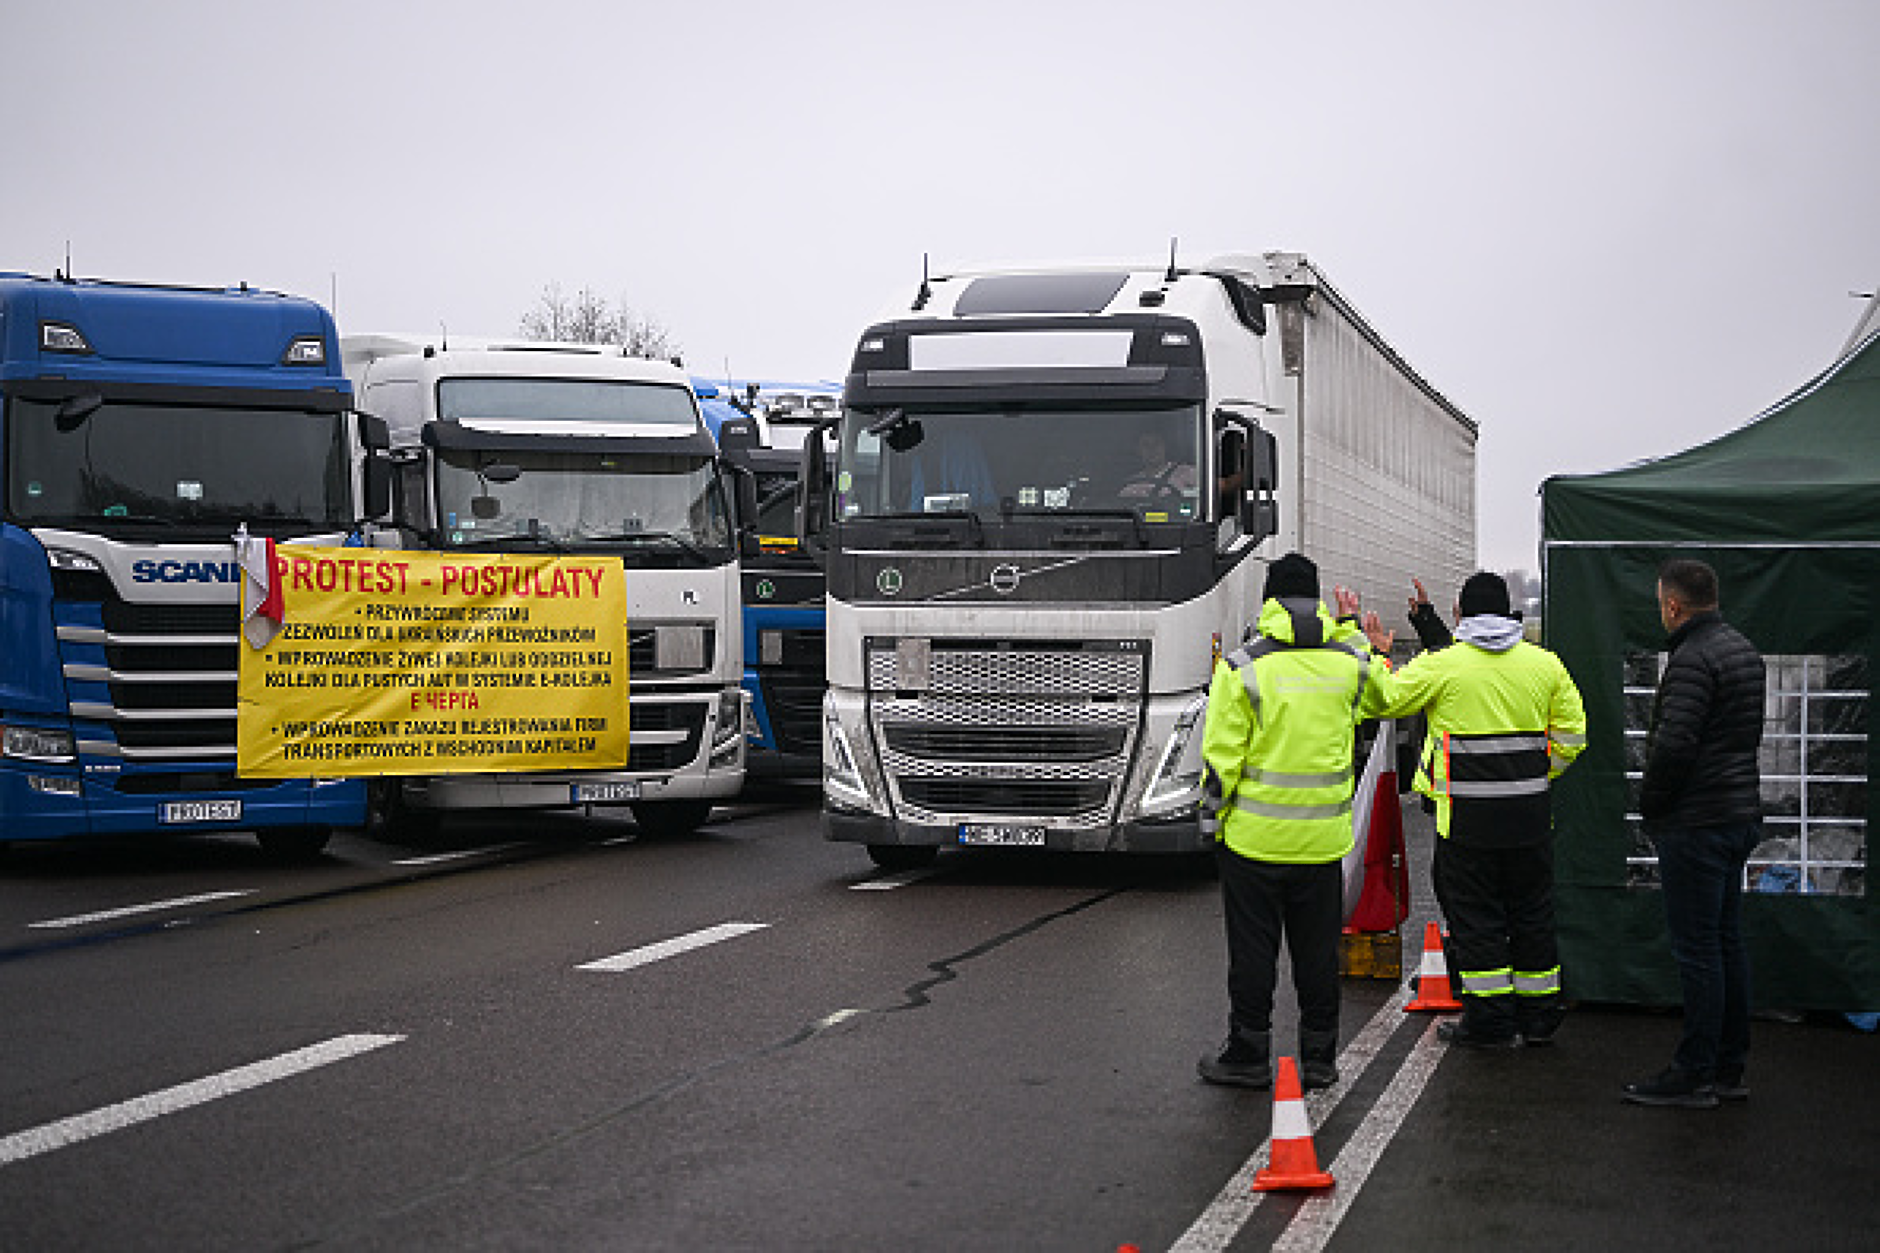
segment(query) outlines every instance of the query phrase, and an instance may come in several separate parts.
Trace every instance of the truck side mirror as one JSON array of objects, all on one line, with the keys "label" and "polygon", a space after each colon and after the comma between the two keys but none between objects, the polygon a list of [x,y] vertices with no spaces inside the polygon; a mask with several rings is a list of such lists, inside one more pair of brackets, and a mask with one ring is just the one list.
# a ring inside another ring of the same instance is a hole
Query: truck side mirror
[{"label": "truck side mirror", "polygon": [[392,465],[381,453],[368,453],[363,468],[363,486],[364,494],[363,507],[365,518],[375,522],[388,520],[392,511]]},{"label": "truck side mirror", "polygon": [[800,453],[799,474],[801,505],[797,515],[799,549],[820,565],[826,548],[831,486],[828,462],[823,443],[824,434],[840,421],[839,417],[831,417],[813,425],[805,436]]},{"label": "truck side mirror", "polygon": [[1244,503],[1243,525],[1248,535],[1255,543],[1279,533],[1279,510],[1277,501],[1278,457],[1277,441],[1272,433],[1260,428],[1255,428],[1249,432],[1247,482]]},{"label": "truck side mirror", "polygon": [[[749,467],[727,458],[721,460],[722,470],[732,479],[732,493],[735,511],[735,530],[740,559],[750,559],[761,555],[761,544],[757,532],[758,506],[756,474]],[[727,422],[721,431],[730,429],[734,423]]]},{"label": "truck side mirror", "polygon": [[364,452],[362,479],[364,498],[362,503],[365,519],[373,521],[387,521],[392,511],[392,468],[390,456],[389,426],[383,418],[362,411],[357,413],[359,442]]}]

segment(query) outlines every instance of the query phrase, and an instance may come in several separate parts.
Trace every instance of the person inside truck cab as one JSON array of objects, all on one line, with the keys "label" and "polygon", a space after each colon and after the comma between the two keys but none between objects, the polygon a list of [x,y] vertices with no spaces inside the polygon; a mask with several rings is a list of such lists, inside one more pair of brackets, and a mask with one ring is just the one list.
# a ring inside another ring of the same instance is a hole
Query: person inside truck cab
[{"label": "person inside truck cab", "polygon": [[1198,480],[1196,467],[1192,464],[1171,460],[1167,439],[1160,430],[1146,429],[1138,434],[1136,444],[1138,464],[1118,491],[1119,498],[1128,502],[1153,503],[1193,494]]}]

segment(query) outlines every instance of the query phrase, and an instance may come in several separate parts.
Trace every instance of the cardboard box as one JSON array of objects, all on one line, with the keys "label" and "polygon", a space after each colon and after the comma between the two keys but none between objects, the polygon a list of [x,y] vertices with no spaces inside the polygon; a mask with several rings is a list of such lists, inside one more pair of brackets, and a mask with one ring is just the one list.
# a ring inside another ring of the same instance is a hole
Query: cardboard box
[{"label": "cardboard box", "polygon": [[1383,932],[1345,932],[1341,934],[1339,948],[1339,970],[1341,977],[1398,980],[1403,976],[1401,931]]}]

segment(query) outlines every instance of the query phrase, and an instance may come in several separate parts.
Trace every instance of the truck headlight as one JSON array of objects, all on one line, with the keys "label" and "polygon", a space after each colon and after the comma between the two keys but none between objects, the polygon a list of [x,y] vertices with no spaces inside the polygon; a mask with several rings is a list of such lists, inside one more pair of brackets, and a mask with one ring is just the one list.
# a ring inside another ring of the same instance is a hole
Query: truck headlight
[{"label": "truck headlight", "polygon": [[83,573],[100,574],[104,572],[103,566],[94,558],[86,554],[58,548],[47,548],[47,555],[50,566],[54,569]]},{"label": "truck headlight", "polygon": [[1191,807],[1199,802],[1201,796],[1202,762],[1198,746],[1191,754],[1190,749],[1206,709],[1206,694],[1190,702],[1179,716],[1142,799],[1140,810],[1145,815],[1161,815]]},{"label": "truck headlight", "polygon": [[713,767],[729,766],[734,763],[743,746],[745,693],[740,689],[720,693],[717,715],[709,764]]},{"label": "truck headlight", "polygon": [[8,758],[49,763],[68,763],[76,760],[74,737],[69,731],[7,724],[0,739],[0,753]]},{"label": "truck headlight", "polygon": [[862,767],[836,714],[826,707],[824,714],[823,780],[825,796],[830,803],[838,807],[877,813],[883,812],[863,778]]}]

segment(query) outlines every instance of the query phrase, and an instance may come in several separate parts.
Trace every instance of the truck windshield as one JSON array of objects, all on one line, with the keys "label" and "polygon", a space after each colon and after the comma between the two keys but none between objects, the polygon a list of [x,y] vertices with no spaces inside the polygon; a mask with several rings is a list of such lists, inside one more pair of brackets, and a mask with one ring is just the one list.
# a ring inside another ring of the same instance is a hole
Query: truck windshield
[{"label": "truck windshield", "polygon": [[443,379],[438,386],[438,414],[442,419],[473,423],[482,420],[525,420],[548,423],[631,423],[688,428],[697,427],[699,419],[691,391],[685,387],[630,381],[595,379],[496,377],[492,378],[458,377]]},{"label": "truck windshield", "polygon": [[1188,522],[1203,517],[1200,408],[1194,406],[1152,409],[850,410],[843,417],[836,495],[837,518],[970,512],[988,520],[1009,513],[1128,512],[1146,522]]},{"label": "truck windshield", "polygon": [[[715,565],[729,559],[733,539],[721,481],[712,458],[696,455],[628,454],[506,449],[500,452],[457,449],[437,451],[436,492],[442,539],[447,547],[621,547]],[[493,481],[482,470],[497,463],[520,472],[509,481]]]},{"label": "truck windshield", "polygon": [[301,410],[109,401],[89,413],[61,416],[58,403],[14,398],[6,402],[6,519],[21,524],[103,528],[149,524],[187,528],[200,526],[224,533],[235,523],[248,522],[273,533],[342,529],[351,525],[350,470],[342,414]]}]

